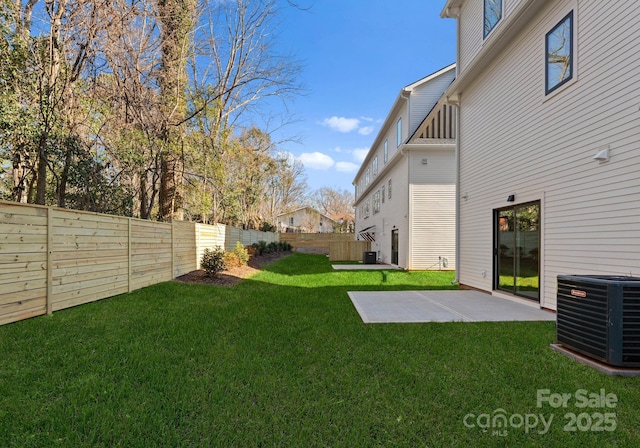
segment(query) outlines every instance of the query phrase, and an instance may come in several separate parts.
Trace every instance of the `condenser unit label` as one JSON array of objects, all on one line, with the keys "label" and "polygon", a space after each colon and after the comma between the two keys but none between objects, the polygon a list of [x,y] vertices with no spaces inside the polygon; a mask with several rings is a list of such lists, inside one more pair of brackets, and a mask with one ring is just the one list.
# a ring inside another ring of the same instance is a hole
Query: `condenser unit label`
[{"label": "condenser unit label", "polygon": [[587,295],[586,291],[585,291],[573,289],[571,291],[571,295],[576,297],[585,298],[587,297]]}]

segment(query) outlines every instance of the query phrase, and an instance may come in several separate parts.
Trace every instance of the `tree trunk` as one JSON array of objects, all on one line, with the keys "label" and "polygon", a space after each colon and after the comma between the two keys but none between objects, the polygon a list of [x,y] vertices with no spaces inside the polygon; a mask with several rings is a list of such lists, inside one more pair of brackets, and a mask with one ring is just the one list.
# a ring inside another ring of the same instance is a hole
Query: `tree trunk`
[{"label": "tree trunk", "polygon": [[45,205],[46,197],[46,190],[47,184],[46,180],[47,168],[47,153],[46,148],[47,134],[43,131],[39,139],[38,164],[37,170],[36,193],[36,204]]},{"label": "tree trunk", "polygon": [[181,143],[183,136],[183,125],[174,125],[181,122],[186,112],[186,98],[185,89],[187,82],[187,75],[186,71],[188,51],[190,47],[190,34],[193,28],[195,8],[195,0],[159,0],[158,4],[161,26],[162,69],[160,77],[160,87],[163,100],[163,127],[161,137],[163,148],[161,163],[161,170],[159,200],[159,219],[163,221],[178,219],[182,216],[182,199],[181,191],[183,164]]}]

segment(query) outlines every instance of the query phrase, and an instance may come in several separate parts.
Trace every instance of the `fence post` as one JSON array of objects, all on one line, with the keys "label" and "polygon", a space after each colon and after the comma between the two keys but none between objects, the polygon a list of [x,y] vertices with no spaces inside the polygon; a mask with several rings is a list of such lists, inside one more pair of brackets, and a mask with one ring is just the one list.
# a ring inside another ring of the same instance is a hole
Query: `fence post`
[{"label": "fence post", "polygon": [[128,229],[127,233],[128,251],[127,249],[128,257],[127,265],[128,271],[128,292],[130,293],[132,290],[131,286],[132,268],[132,252],[131,248],[132,248],[131,240],[132,218],[130,217],[126,220],[128,220]]},{"label": "fence post", "polygon": [[47,258],[46,301],[46,314],[52,314],[53,286],[52,282],[53,280],[52,272],[53,268],[52,264],[53,260],[53,212],[52,207],[47,207]]},{"label": "fence post", "polygon": [[175,276],[175,240],[174,233],[175,225],[173,219],[171,222],[171,274],[171,278],[172,280]]}]

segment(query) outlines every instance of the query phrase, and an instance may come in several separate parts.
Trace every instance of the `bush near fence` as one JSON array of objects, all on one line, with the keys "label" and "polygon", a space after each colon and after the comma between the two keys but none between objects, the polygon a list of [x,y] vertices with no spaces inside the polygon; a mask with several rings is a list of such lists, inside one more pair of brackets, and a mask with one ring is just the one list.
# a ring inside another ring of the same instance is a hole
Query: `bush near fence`
[{"label": "bush near fence", "polygon": [[169,280],[199,268],[201,256],[205,249],[220,246],[229,251],[233,249],[238,241],[247,246],[262,240],[269,242],[279,241],[279,234],[240,229],[223,225],[208,225],[185,222],[163,223],[131,218],[25,204],[0,201],[0,325],[48,313],[73,306],[98,300]]}]

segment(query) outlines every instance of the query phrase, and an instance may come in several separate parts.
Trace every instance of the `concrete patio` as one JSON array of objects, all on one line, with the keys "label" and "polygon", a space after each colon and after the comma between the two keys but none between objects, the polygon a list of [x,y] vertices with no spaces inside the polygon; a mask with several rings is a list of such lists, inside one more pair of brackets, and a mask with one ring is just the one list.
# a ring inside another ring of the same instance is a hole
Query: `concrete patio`
[{"label": "concrete patio", "polygon": [[412,323],[437,322],[525,321],[556,321],[555,313],[538,308],[535,303],[528,304],[497,297],[476,290],[422,290],[420,291],[366,291],[348,292],[351,301],[365,323]]}]

